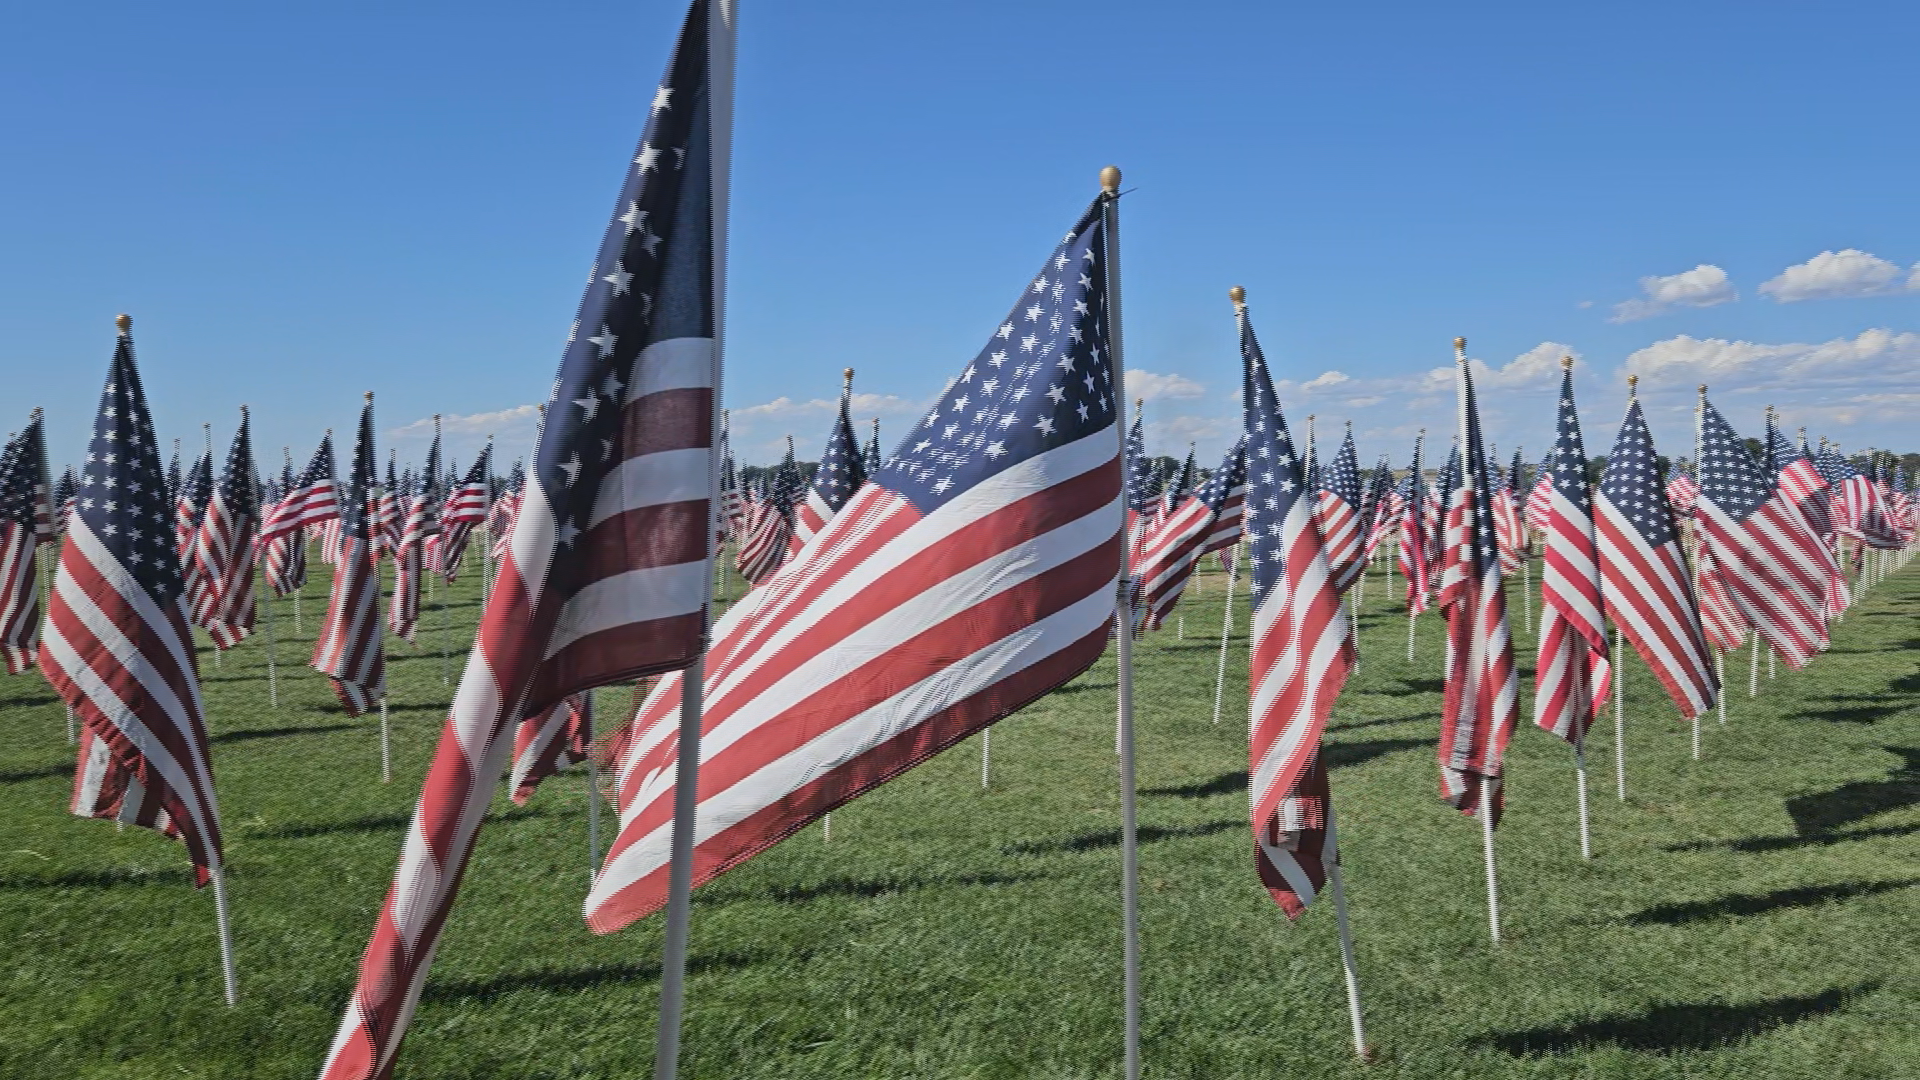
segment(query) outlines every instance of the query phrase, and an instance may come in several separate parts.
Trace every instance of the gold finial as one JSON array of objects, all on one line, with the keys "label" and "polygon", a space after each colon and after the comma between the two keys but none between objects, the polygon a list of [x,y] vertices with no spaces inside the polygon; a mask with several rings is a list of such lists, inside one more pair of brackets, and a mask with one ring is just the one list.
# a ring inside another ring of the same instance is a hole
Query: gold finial
[{"label": "gold finial", "polygon": [[1628,381],[1629,395],[1630,400],[1637,396],[1637,384],[1640,377],[1636,374],[1629,374],[1627,381]]},{"label": "gold finial", "polygon": [[1238,285],[1229,288],[1229,297],[1231,302],[1237,307],[1245,307],[1246,292],[1245,287]]},{"label": "gold finial", "polygon": [[1310,425],[1314,422],[1315,418],[1315,414],[1309,414],[1307,418]]},{"label": "gold finial", "polygon": [[1466,339],[1462,336],[1457,336],[1452,341],[1457,352],[1464,352],[1466,345]]},{"label": "gold finial", "polygon": [[1574,357],[1570,355],[1564,355],[1561,360],[1561,365],[1564,370],[1570,370],[1574,364]]},{"label": "gold finial", "polygon": [[126,334],[130,332],[132,321],[130,314],[123,313],[116,316],[116,323],[119,333]]},{"label": "gold finial", "polygon": [[850,385],[854,375],[854,368],[848,367],[843,370],[843,379]]},{"label": "gold finial", "polygon": [[1705,384],[1699,384],[1697,388],[1698,394],[1701,398],[1705,397],[1708,391],[1708,386]]},{"label": "gold finial", "polygon": [[368,390],[364,395],[365,401],[369,404],[371,404],[374,398],[374,392]]},{"label": "gold finial", "polygon": [[1144,405],[1144,397],[1136,397],[1135,404],[1137,413],[1143,411]]},{"label": "gold finial", "polygon": [[1109,165],[1102,169],[1099,176],[1101,187],[1107,194],[1117,194],[1121,181],[1121,171],[1117,166]]}]

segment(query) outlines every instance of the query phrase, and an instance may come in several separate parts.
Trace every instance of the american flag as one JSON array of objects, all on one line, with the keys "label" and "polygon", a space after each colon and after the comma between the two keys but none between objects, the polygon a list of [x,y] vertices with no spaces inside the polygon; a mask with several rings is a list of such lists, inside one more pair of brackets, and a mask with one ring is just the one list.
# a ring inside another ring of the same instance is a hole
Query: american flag
[{"label": "american flag", "polygon": [[1695,552],[1694,581],[1704,635],[1709,645],[1717,652],[1726,653],[1738,648],[1746,639],[1748,625],[1736,605],[1723,575],[1716,564],[1710,548],[1704,544]]},{"label": "american flag", "polygon": [[208,631],[217,649],[232,649],[253,632],[255,621],[254,579],[256,560],[256,538],[260,520],[256,470],[251,448],[248,414],[243,406],[240,421],[218,485],[214,488],[196,538],[192,555],[203,585],[201,606],[191,612],[197,623]]},{"label": "american flag", "polygon": [[368,512],[375,481],[373,404],[370,392],[360,420],[352,468],[344,497],[338,500],[339,538],[328,611],[316,643],[311,666],[329,676],[334,691],[350,715],[357,716],[372,710],[385,695],[384,651],[377,610],[380,584]]},{"label": "american flag", "polygon": [[1588,465],[1575,405],[1570,359],[1564,362],[1555,443],[1543,468],[1542,527],[1544,542],[1541,584],[1542,607],[1536,668],[1534,713],[1536,725],[1578,745],[1604,705],[1611,680],[1602,605],[1602,593]]},{"label": "american flag", "polygon": [[1372,560],[1379,545],[1396,526],[1398,519],[1394,480],[1388,458],[1383,454],[1370,475],[1362,516],[1364,533],[1366,537],[1364,555],[1368,562]]},{"label": "american flag", "polygon": [[388,1076],[486,811],[513,749],[513,726],[584,690],[690,664],[704,649],[715,509],[719,310],[731,124],[732,7],[712,0],[698,0],[691,7],[599,250],[573,335],[563,355],[510,541],[430,769],[393,881],[323,1073],[324,1080]]},{"label": "american flag", "polygon": [[[591,692],[567,696],[542,714],[524,719],[516,727],[513,763],[509,781],[512,801],[524,805],[541,781],[586,760],[592,751],[593,731]],[[591,792],[589,798],[600,798],[599,792]]]},{"label": "american flag", "polygon": [[822,530],[865,482],[867,477],[858,442],[851,425],[849,409],[851,372],[849,368],[847,391],[842,395],[838,417],[821,460],[803,500],[795,509],[793,535],[789,556],[796,554],[805,543]]},{"label": "american flag", "polygon": [[[307,576],[306,531],[302,528],[296,528],[270,539],[262,539],[260,547],[265,577],[275,596],[284,597],[304,588]],[[284,467],[280,489],[281,498],[295,486],[289,457]]]},{"label": "american flag", "polygon": [[1163,491],[1161,497],[1160,519],[1164,521],[1193,493],[1194,481],[1197,469],[1193,444],[1190,443],[1188,455],[1173,480]]},{"label": "american flag", "polygon": [[526,477],[522,461],[516,459],[508,477],[501,487],[501,494],[495,502],[488,524],[488,529],[492,545],[492,555],[496,568],[502,563],[507,553],[511,530],[522,500]]},{"label": "american flag", "polygon": [[0,654],[4,655],[7,674],[19,674],[34,666],[39,646],[40,603],[35,558],[39,545],[48,541],[36,526],[36,506],[42,501],[38,493],[43,490],[43,457],[35,451],[30,435],[39,422],[37,415],[28,430],[14,437],[0,453]]},{"label": "american flag", "polygon": [[[1444,555],[1435,601],[1447,620],[1448,640],[1439,760],[1442,796],[1465,814],[1490,813],[1496,826],[1503,806],[1503,755],[1518,718],[1517,675],[1502,585],[1487,463],[1477,407],[1463,341],[1456,339],[1462,440],[1449,464],[1453,481],[1445,505]],[[1491,789],[1493,806],[1481,806],[1483,792]]]},{"label": "american flag", "polygon": [[[808,546],[801,560],[737,604],[718,624],[707,670],[693,878],[696,885],[760,853],[814,820],[1024,706],[1087,669],[1103,653],[1114,614],[1124,523],[1106,282],[1105,195],[1066,234],[995,333],[883,467]],[[638,719],[639,734],[615,767],[623,827],[586,903],[589,926],[608,933],[661,908],[667,898],[680,677],[671,675],[649,696]]]},{"label": "american flag", "polygon": [[39,663],[53,687],[84,728],[72,805],[75,813],[150,826],[185,842],[200,884],[206,884],[222,861],[222,845],[194,648],[187,623],[183,582],[156,440],[124,318],[80,479],[80,492],[49,600]]},{"label": "american flag", "polygon": [[1801,667],[1828,643],[1823,607],[1828,579],[1820,539],[1813,534],[1804,517],[1703,395],[1701,402],[1701,493],[1698,510],[1703,546],[1708,547],[1741,614],[1793,669]]},{"label": "american flag", "polygon": [[1520,481],[1522,465],[1520,453],[1516,450],[1511,471],[1496,478],[1491,495],[1499,554],[1503,573],[1511,575],[1521,570],[1526,561],[1527,545],[1523,522],[1520,517],[1516,493]]},{"label": "american flag", "polygon": [[1247,534],[1253,579],[1250,660],[1250,810],[1255,864],[1260,881],[1289,917],[1297,917],[1316,896],[1336,855],[1325,766],[1319,759],[1323,731],[1334,702],[1354,667],[1355,653],[1337,583],[1316,520],[1315,491],[1292,440],[1244,304],[1236,303],[1243,360],[1243,407],[1247,476]]},{"label": "american flag", "polygon": [[193,609],[202,602],[204,584],[198,564],[192,559],[192,550],[200,522],[211,496],[212,482],[210,454],[201,457],[186,475],[174,504],[174,535],[177,558],[182,568],[184,586],[191,618]]},{"label": "american flag", "polygon": [[339,517],[335,461],[331,430],[323,438],[306,468],[289,482],[288,488],[265,516],[260,535],[263,541],[335,519]]},{"label": "american flag", "polygon": [[429,542],[440,534],[438,515],[439,499],[429,478],[437,473],[440,442],[437,434],[429,449],[429,468],[411,481],[396,502],[404,517],[404,522],[394,549],[395,579],[389,603],[387,630],[412,643],[418,627],[424,572],[433,568],[429,558]]},{"label": "american flag", "polygon": [[56,508],[55,525],[56,536],[64,534],[69,519],[76,502],[77,484],[72,467],[68,466],[54,486],[53,501]]},{"label": "american flag", "polygon": [[1547,526],[1547,515],[1551,506],[1557,450],[1551,449],[1536,470],[1534,481],[1524,501],[1522,516],[1526,528],[1536,533],[1545,533]]},{"label": "american flag", "polygon": [[1406,482],[1407,487],[1400,525],[1399,560],[1406,587],[1406,598],[1408,613],[1417,614],[1427,610],[1431,591],[1428,556],[1430,523],[1426,510],[1427,499],[1422,471],[1422,447],[1424,438],[1424,433],[1416,438]]},{"label": "american flag", "polygon": [[1148,629],[1159,629],[1177,602],[1199,561],[1206,553],[1232,546],[1239,538],[1247,488],[1244,443],[1236,443],[1195,496],[1189,498],[1142,544],[1143,563],[1134,569],[1134,576],[1140,581],[1143,595],[1141,614]]},{"label": "american flag", "polygon": [[1699,490],[1697,482],[1681,467],[1677,467],[1672,470],[1666,483],[1665,492],[1672,513],[1678,518],[1689,519],[1695,515]]},{"label": "american flag", "polygon": [[1697,603],[1692,592],[1678,532],[1661,483],[1654,444],[1637,396],[1632,398],[1601,480],[1595,515],[1605,614],[1635,649],[1686,718],[1702,715],[1715,705],[1718,684],[1702,633]]},{"label": "american flag", "polygon": [[721,477],[720,482],[720,504],[717,517],[719,537],[724,541],[744,537],[746,501],[740,487],[738,469],[730,445],[730,436],[723,411],[723,425],[720,440]]},{"label": "american flag", "polygon": [[1361,511],[1361,485],[1356,450],[1349,423],[1343,441],[1330,467],[1319,474],[1313,485],[1316,499],[1313,511],[1335,589],[1343,592],[1358,576],[1365,564],[1365,541]]},{"label": "american flag", "polygon": [[1125,451],[1127,458],[1127,513],[1129,566],[1138,566],[1143,562],[1141,546],[1150,530],[1159,504],[1160,482],[1145,453],[1144,436],[1144,400],[1136,398],[1134,419],[1126,434]]},{"label": "american flag", "polygon": [[880,447],[879,421],[876,417],[872,422],[871,435],[864,451],[864,462],[866,473],[869,477],[877,473],[884,463]]},{"label": "american flag", "polygon": [[792,442],[789,438],[786,459],[770,476],[762,478],[765,486],[757,504],[758,513],[747,537],[736,554],[736,569],[749,584],[756,586],[770,579],[785,563],[790,553],[794,527],[795,502],[801,489],[801,476],[793,454]]},{"label": "american flag", "polygon": [[443,559],[442,571],[447,580],[451,582],[476,527],[487,519],[490,509],[489,491],[492,446],[485,448],[464,477],[451,488],[441,515],[443,527],[442,553]]},{"label": "american flag", "polygon": [[1843,483],[1845,514],[1841,523],[1841,534],[1857,540],[1866,547],[1882,550],[1895,550],[1904,545],[1899,526],[1887,501],[1889,490],[1874,464],[1870,463],[1864,473],[1843,461]]},{"label": "american flag", "polygon": [[[1802,515],[1810,531],[1819,539],[1818,556],[1828,579],[1823,594],[1823,610],[1832,615],[1843,612],[1851,600],[1844,570],[1833,550],[1834,533],[1827,482],[1806,451],[1803,432],[1800,445],[1792,444],[1778,426],[1771,408],[1767,414],[1767,467],[1779,490]],[[1703,616],[1707,602],[1703,595]]]}]

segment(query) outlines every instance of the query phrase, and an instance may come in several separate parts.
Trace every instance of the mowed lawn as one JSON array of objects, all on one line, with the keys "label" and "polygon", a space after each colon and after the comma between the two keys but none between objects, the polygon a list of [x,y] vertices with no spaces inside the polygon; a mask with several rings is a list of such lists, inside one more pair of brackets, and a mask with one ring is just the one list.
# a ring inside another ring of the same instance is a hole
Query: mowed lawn
[{"label": "mowed lawn", "polygon": [[[1422,616],[1415,661],[1405,660],[1406,618],[1369,576],[1360,671],[1338,704],[1328,746],[1375,1064],[1352,1061],[1330,900],[1290,925],[1256,883],[1246,820],[1245,637],[1233,639],[1222,722],[1210,722],[1224,576],[1209,571],[1184,606],[1185,641],[1170,630],[1141,644],[1137,661],[1145,1059],[1149,1077],[1696,1077],[1897,1080],[1920,1071],[1920,568],[1882,582],[1837,627],[1832,652],[1747,694],[1745,653],[1732,658],[1729,722],[1706,724],[1703,760],[1690,760],[1687,732],[1637,659],[1627,664],[1628,799],[1615,799],[1610,720],[1590,744],[1595,860],[1578,857],[1571,751],[1524,720],[1510,750],[1509,811],[1498,840],[1506,942],[1488,942],[1478,825],[1437,801],[1434,750],[1441,706],[1442,622]],[[221,1004],[211,893],[192,890],[184,850],[149,831],[67,816],[73,761],[61,708],[37,673],[0,680],[0,1077],[306,1078],[317,1074],[385,891],[451,691],[442,680],[439,609],[427,606],[418,649],[390,639],[396,780],[379,783],[377,722],[347,718],[306,660],[322,606],[326,567],[317,564],[297,633],[290,601],[278,605],[281,705],[269,707],[264,639],[203,667],[230,871],[242,1003]],[[1121,1074],[1120,855],[1112,659],[993,730],[992,785],[983,791],[978,737],[834,814],[830,842],[816,826],[696,893],[683,1074],[710,1080],[825,1077],[1116,1077]],[[402,1078],[639,1077],[651,1072],[661,920],[596,938],[579,918],[588,882],[585,779],[578,771],[545,784],[523,809],[497,799],[399,1064]],[[454,679],[479,609],[473,577],[453,589]],[[623,713],[626,689],[601,691],[603,728]],[[1530,676],[1534,636],[1515,626],[1523,672]]]}]

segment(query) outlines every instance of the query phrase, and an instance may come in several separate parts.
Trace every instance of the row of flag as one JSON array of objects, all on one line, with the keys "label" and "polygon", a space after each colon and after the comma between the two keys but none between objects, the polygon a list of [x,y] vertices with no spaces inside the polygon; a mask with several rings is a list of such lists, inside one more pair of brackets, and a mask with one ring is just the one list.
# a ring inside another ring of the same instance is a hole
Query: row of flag
[{"label": "row of flag", "polygon": [[[256,560],[275,591],[304,573],[306,529],[318,531],[335,580],[313,660],[355,715],[385,700],[378,560],[447,574],[478,525],[491,529],[485,611],[322,1077],[389,1077],[489,804],[510,770],[514,799],[586,753],[592,688],[656,677],[615,739],[610,775],[620,826],[584,905],[588,927],[604,934],[666,910],[659,1076],[673,1075],[690,890],[1078,676],[1116,643],[1163,623],[1200,558],[1245,549],[1253,585],[1249,697],[1250,846],[1256,875],[1290,917],[1339,879],[1332,799],[1320,746],[1328,715],[1358,659],[1344,597],[1393,533],[1411,613],[1437,605],[1449,627],[1439,764],[1441,796],[1482,822],[1495,936],[1493,829],[1503,804],[1503,755],[1521,710],[1503,576],[1527,564],[1527,522],[1547,538],[1535,721],[1578,744],[1607,693],[1606,621],[1634,645],[1685,715],[1698,717],[1719,693],[1700,601],[1710,572],[1729,621],[1752,628],[1796,668],[1822,648],[1845,581],[1836,543],[1900,549],[1913,541],[1913,506],[1880,478],[1843,475],[1790,445],[1756,461],[1702,394],[1691,504],[1691,560],[1637,399],[1594,490],[1566,372],[1555,448],[1523,501],[1519,457],[1503,474],[1482,434],[1464,340],[1456,340],[1459,405],[1455,450],[1429,489],[1418,444],[1398,486],[1383,463],[1366,483],[1350,431],[1326,471],[1292,437],[1244,301],[1234,292],[1243,379],[1241,438],[1202,484],[1191,461],[1169,485],[1148,483],[1139,418],[1125,431],[1116,170],[1055,246],[1006,316],[889,456],[859,443],[850,421],[851,370],[821,465],[806,484],[791,452],[761,491],[739,485],[719,407],[731,127],[732,10],[725,0],[695,0],[617,199],[521,485],[495,500],[488,455],[447,492],[436,441],[417,489],[378,480],[369,394],[344,484],[334,476],[331,438],[268,499],[254,472],[245,416],[217,484],[209,458],[169,490],[124,319],[65,532],[38,647],[23,643],[86,729],[79,773],[94,812],[178,835],[218,900],[229,1000],[233,995],[218,818],[190,623],[227,648],[251,633]],[[0,462],[8,587],[55,527],[39,418]],[[718,620],[710,619],[719,538],[732,537],[750,590]],[[1129,1074],[1138,1068],[1132,851],[1127,849]],[[1122,762],[1131,674],[1121,665]],[[1123,836],[1132,837],[1132,790],[1123,788]],[[386,629],[409,631],[404,603]]]}]

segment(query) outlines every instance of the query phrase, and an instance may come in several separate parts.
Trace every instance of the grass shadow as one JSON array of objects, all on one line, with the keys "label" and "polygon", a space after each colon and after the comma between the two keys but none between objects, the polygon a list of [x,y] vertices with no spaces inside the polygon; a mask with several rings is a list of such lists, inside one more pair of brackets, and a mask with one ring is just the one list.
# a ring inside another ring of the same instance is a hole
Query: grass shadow
[{"label": "grass shadow", "polygon": [[1113,690],[1117,685],[1113,683],[1097,682],[1074,682],[1055,688],[1048,696],[1070,695],[1100,690]]},{"label": "grass shadow", "polygon": [[9,700],[6,704],[6,708],[13,709],[42,706],[60,703],[60,699],[55,695],[47,694],[22,697]]},{"label": "grass shadow", "polygon": [[1480,1041],[1514,1056],[1581,1053],[1608,1046],[1639,1052],[1660,1054],[1719,1048],[1748,1040],[1785,1025],[1806,1021],[1838,1011],[1878,986],[1872,983],[1828,990],[1812,995],[1776,998],[1739,1005],[1696,1003],[1658,1005],[1636,1015],[1608,1017],[1576,1024],[1538,1028],[1483,1037]]},{"label": "grass shadow", "polygon": [[1887,751],[1903,758],[1905,762],[1884,780],[1853,782],[1827,792],[1788,799],[1786,809],[1798,834],[1802,837],[1830,833],[1840,826],[1920,803],[1920,749],[1901,747],[1884,747]]},{"label": "grass shadow", "polygon": [[[429,984],[421,994],[424,999],[437,1002],[454,1001],[484,1003],[514,991],[531,990],[558,993],[577,993],[612,983],[653,983],[659,980],[662,970],[657,962],[644,961],[632,963],[595,964],[573,969],[512,972],[481,979],[456,980],[441,984]],[[771,956],[737,953],[689,956],[686,967],[690,974],[741,969],[775,959]]]},{"label": "grass shadow", "polygon": [[1329,724],[1327,728],[1328,732],[1356,730],[1382,726],[1394,726],[1440,719],[1440,713],[1424,713],[1412,716],[1396,718],[1392,717],[1371,720],[1348,724]]},{"label": "grass shadow", "polygon": [[1870,725],[1908,711],[1911,706],[1903,704],[1889,705],[1864,705],[1829,709],[1804,714],[1806,719],[1835,723],[1846,723]]},{"label": "grass shadow", "polygon": [[354,729],[360,725],[343,723],[312,726],[295,726],[261,729],[245,729],[225,732],[209,736],[209,741],[213,743],[227,743],[310,734],[317,734]]},{"label": "grass shadow", "polygon": [[[0,890],[66,889],[70,888],[101,889],[126,887],[169,886],[193,887],[194,879],[191,869],[186,867],[148,868],[132,866],[67,872],[45,877],[0,878]],[[234,869],[230,864],[226,869],[226,876],[230,879],[235,876]]]},{"label": "grass shadow", "polygon": [[1444,681],[1440,679],[1402,679],[1402,684],[1412,693],[1444,693]]},{"label": "grass shadow", "polygon": [[788,905],[799,905],[826,898],[846,898],[869,899],[906,892],[940,888],[996,887],[1020,884],[1046,879],[1052,875],[1028,872],[1011,874],[990,872],[964,875],[864,879],[847,877],[838,877],[803,885],[773,885],[763,890],[712,892],[696,892],[693,897],[694,904],[714,905],[762,899]]},{"label": "grass shadow", "polygon": [[1698,851],[1714,849],[1724,849],[1744,853],[1757,853],[1811,847],[1820,847],[1866,840],[1904,836],[1920,833],[1920,824],[1840,832],[1825,832],[1807,836],[1776,836],[1750,837],[1722,840],[1693,841],[1663,846],[1666,851]]},{"label": "grass shadow", "polygon": [[[1416,739],[1384,739],[1345,743],[1329,743],[1324,746],[1321,753],[1329,768],[1340,768],[1358,765],[1390,753],[1430,746],[1430,740]],[[1244,794],[1248,791],[1249,774],[1245,769],[1221,774],[1209,779],[1176,786],[1143,789],[1138,793],[1143,796],[1159,796],[1188,799],[1200,799],[1233,793]]]},{"label": "grass shadow", "polygon": [[36,769],[13,772],[0,772],[0,784],[23,782],[72,774],[75,767],[71,762],[46,766]]},{"label": "grass shadow", "polygon": [[[1076,836],[1053,840],[1025,842],[1004,846],[1002,852],[1012,855],[1040,855],[1074,853],[1119,847],[1122,839],[1120,829],[1080,834]],[[1209,822],[1196,825],[1167,827],[1143,826],[1137,829],[1137,841],[1142,844],[1178,839],[1201,837],[1247,826],[1243,820]]]},{"label": "grass shadow", "polygon": [[1782,909],[1813,906],[1833,901],[1900,890],[1920,883],[1920,878],[1894,881],[1860,881],[1778,890],[1763,894],[1733,894],[1706,901],[1666,904],[1656,906],[1634,914],[1628,921],[1642,925],[1655,924],[1678,925],[1701,920],[1755,915]]}]

